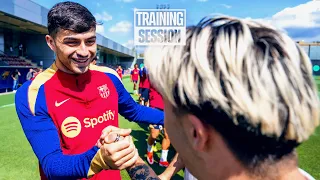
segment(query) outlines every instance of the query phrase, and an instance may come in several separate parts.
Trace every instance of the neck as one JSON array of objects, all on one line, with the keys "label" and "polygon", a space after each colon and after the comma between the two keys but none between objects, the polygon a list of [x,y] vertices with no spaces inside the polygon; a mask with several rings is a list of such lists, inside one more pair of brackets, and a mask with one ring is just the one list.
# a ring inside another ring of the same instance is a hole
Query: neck
[{"label": "neck", "polygon": [[[291,159],[287,160],[283,160],[282,162],[276,163],[272,165],[268,164],[267,167],[260,166],[254,173],[250,172],[238,161],[232,157],[228,157],[225,155],[219,154],[220,158],[214,158],[214,160],[207,159],[206,171],[203,169],[201,175],[198,179],[208,179],[208,177],[216,177],[216,179],[225,180],[293,180],[291,179],[300,180],[306,180],[306,177],[303,176],[296,165],[296,161]],[[213,162],[219,162],[218,164]]]},{"label": "neck", "polygon": [[[206,165],[201,167],[198,172],[201,172],[196,176],[199,176],[199,179],[208,179],[208,177],[214,177],[220,180],[289,180],[293,179],[298,180],[307,180],[300,172],[297,166],[297,157],[295,153],[292,153],[284,157],[277,162],[271,162],[267,161],[258,166],[255,166],[253,170],[250,170],[244,166],[242,164],[233,154],[221,138],[215,138],[216,145],[214,146],[220,148],[210,148],[209,152],[204,155],[201,159],[204,159]],[[212,155],[216,154],[216,156]]]},{"label": "neck", "polygon": [[62,71],[68,74],[76,74],[70,70],[63,64],[61,62],[57,57],[54,63],[57,68]]}]

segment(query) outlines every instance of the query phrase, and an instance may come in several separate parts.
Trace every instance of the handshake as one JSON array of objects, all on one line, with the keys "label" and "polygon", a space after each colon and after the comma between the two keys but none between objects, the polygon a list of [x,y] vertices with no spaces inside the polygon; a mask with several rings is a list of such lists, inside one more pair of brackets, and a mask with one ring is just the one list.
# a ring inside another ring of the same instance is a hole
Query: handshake
[{"label": "handshake", "polygon": [[90,168],[88,174],[89,178],[103,170],[111,169],[115,169],[122,170],[132,166],[136,163],[139,158],[139,155],[137,150],[130,135],[132,129],[122,129],[112,126],[108,126],[103,130],[99,140],[96,145],[96,146],[100,148],[96,154],[91,162]]}]

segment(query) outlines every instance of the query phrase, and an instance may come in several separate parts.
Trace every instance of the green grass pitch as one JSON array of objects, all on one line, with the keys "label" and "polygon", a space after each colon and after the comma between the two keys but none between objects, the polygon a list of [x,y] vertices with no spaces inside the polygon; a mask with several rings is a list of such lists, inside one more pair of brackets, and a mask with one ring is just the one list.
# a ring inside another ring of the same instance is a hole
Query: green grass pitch
[{"label": "green grass pitch", "polygon": [[[14,106],[14,94],[0,95],[0,115],[1,113],[0,124],[0,180],[32,180],[39,179],[38,162],[23,132],[16,114]],[[318,128],[314,135],[305,143],[298,148],[299,162],[299,167],[311,174],[316,179],[320,179],[320,128]],[[120,128],[132,128],[132,135],[134,138],[135,144],[139,151],[139,155],[145,159],[146,159],[146,140],[149,134],[147,125],[139,124],[132,122],[130,122],[119,115],[120,123]],[[151,167],[159,174],[165,169],[159,166],[157,162],[159,161],[161,149],[161,144],[160,144],[162,137],[158,138],[156,147],[160,150],[155,154],[155,162]],[[129,79],[125,78],[123,81],[125,86],[129,92],[132,92],[132,83],[130,83]],[[130,179],[125,170],[120,173],[124,180]],[[181,171],[172,179],[183,179],[183,171]],[[169,159],[171,159],[175,153],[172,147],[169,152]],[[320,78],[315,78],[319,88],[320,82]]]}]

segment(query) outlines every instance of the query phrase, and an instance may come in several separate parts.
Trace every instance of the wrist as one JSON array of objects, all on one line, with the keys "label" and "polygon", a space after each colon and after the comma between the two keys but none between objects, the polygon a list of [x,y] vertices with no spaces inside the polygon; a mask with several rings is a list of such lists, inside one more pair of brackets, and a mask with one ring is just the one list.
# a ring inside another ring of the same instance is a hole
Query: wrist
[{"label": "wrist", "polygon": [[139,165],[144,164],[146,163],[143,161],[144,160],[140,158],[142,157],[138,157],[138,158],[135,163],[131,166],[126,169],[129,170]]}]

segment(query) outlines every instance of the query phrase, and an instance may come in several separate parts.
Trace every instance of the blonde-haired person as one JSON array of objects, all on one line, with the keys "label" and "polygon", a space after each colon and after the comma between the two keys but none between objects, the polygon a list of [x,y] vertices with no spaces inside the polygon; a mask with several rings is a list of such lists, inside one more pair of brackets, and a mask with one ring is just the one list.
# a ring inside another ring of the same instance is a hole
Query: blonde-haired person
[{"label": "blonde-haired person", "polygon": [[[311,62],[305,52],[290,38],[285,34],[271,27],[252,21],[228,17],[204,18],[198,25],[187,29],[186,46],[155,46],[148,48],[145,54],[145,63],[149,70],[150,80],[163,97],[165,106],[165,127],[172,143],[186,168],[198,179],[239,180],[258,180],[262,179],[273,180],[305,180],[314,178],[298,169],[298,157],[295,148],[309,138],[319,124],[319,102],[316,86],[313,80]],[[128,169],[129,175],[134,179],[155,176],[152,170],[143,161],[139,160],[136,165]],[[139,176],[143,168],[143,177]]]}]

